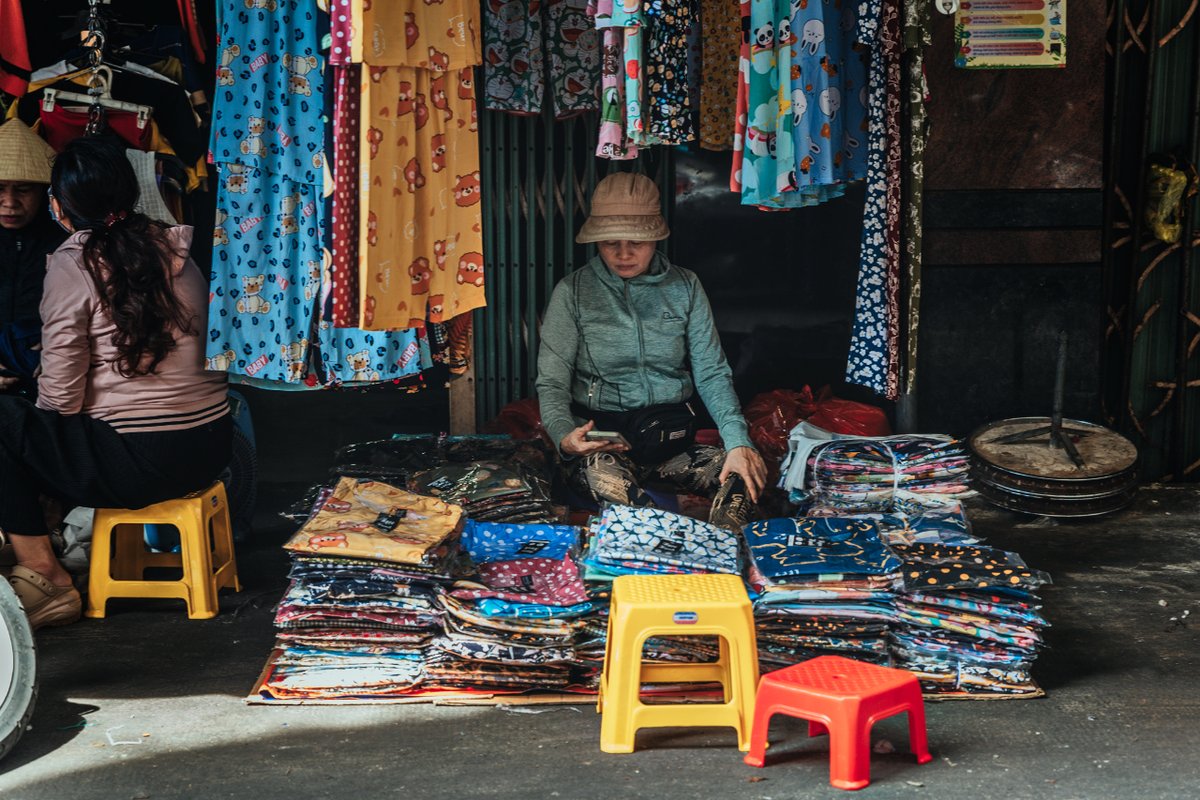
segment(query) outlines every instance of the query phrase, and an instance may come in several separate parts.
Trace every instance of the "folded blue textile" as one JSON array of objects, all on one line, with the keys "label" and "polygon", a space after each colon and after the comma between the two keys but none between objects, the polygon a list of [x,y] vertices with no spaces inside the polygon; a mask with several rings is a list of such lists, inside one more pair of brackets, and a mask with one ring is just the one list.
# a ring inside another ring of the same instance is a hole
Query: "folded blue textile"
[{"label": "folded blue textile", "polygon": [[474,563],[515,560],[525,558],[543,558],[562,560],[578,541],[579,533],[577,528],[565,525],[497,523],[468,520],[462,533],[462,545],[468,552]]},{"label": "folded blue textile", "polygon": [[740,574],[739,543],[736,534],[728,530],[687,517],[653,508],[615,505],[605,510],[596,529],[596,535],[585,560],[587,565],[600,566],[610,571],[621,568],[647,572],[712,572]]},{"label": "folded blue textile", "polygon": [[771,579],[828,573],[879,575],[894,573],[902,567],[902,560],[882,541],[875,520],[849,517],[825,517],[821,518],[777,518],[755,522],[745,527],[743,532],[752,556],[763,575]]}]

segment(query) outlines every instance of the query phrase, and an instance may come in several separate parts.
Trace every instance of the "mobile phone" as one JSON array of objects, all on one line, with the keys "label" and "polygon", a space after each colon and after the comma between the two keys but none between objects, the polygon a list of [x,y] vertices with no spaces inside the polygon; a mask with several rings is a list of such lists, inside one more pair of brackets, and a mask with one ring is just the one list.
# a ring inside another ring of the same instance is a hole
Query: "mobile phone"
[{"label": "mobile phone", "polygon": [[628,448],[630,444],[621,433],[614,431],[607,431],[593,430],[585,433],[585,440],[596,442],[596,441],[621,444]]}]

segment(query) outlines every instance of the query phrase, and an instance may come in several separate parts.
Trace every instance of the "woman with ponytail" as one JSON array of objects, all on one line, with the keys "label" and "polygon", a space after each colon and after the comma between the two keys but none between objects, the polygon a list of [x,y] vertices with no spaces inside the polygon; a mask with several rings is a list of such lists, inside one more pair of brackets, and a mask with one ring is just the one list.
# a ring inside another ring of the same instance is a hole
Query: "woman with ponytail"
[{"label": "woman with ponytail", "polygon": [[41,314],[43,320],[41,365],[37,406],[22,398],[0,396],[0,532],[11,541],[17,563],[9,577],[34,627],[74,622],[80,616],[81,598],[51,549],[38,496],[49,495],[71,506],[138,508],[207,487],[230,461],[232,432],[224,375],[204,371],[202,328],[208,300],[208,283],[188,254],[192,228],[163,225],[136,211],[139,185],[120,145],[101,139],[83,138],[70,143],[54,162],[49,200],[51,214],[71,236],[48,259]]}]

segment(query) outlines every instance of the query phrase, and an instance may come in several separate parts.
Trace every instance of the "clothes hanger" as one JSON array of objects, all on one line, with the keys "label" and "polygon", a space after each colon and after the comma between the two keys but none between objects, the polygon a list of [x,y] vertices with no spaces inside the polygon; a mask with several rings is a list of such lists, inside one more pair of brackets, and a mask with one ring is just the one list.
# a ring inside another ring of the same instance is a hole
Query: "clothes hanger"
[{"label": "clothes hanger", "polygon": [[87,94],[49,88],[43,90],[41,109],[47,112],[52,112],[58,103],[76,103],[91,109],[98,107],[110,110],[117,110],[135,114],[137,127],[140,131],[145,128],[154,113],[151,106],[118,100],[111,97],[112,71],[110,67],[103,65],[94,69],[88,81],[89,90]]},{"label": "clothes hanger", "polygon": [[91,73],[87,81],[88,89],[87,94],[49,88],[43,90],[42,109],[47,112],[53,111],[58,101],[86,103],[89,116],[87,134],[99,133],[104,127],[104,113],[106,109],[134,113],[138,130],[143,130],[149,122],[154,109],[150,106],[117,100],[110,95],[113,78],[112,67],[104,64],[105,47],[107,42],[107,23],[102,17],[100,10],[100,0],[89,0],[87,28],[80,33],[83,47],[87,50]]}]

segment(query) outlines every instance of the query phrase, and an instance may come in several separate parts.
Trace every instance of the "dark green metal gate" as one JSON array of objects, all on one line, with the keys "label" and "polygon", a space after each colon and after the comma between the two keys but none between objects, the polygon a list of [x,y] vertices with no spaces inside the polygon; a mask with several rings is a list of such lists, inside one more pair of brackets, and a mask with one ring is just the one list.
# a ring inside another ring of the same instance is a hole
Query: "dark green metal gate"
[{"label": "dark green metal gate", "polygon": [[1185,201],[1185,224],[1181,240],[1173,245],[1154,239],[1145,221],[1148,164],[1155,154],[1171,155],[1194,165],[1200,158],[1200,20],[1196,0],[1112,0],[1109,7],[1109,125],[1106,157],[1104,275],[1108,306],[1104,335],[1104,407],[1108,423],[1130,435],[1142,450],[1144,479],[1200,480],[1200,281],[1196,281],[1199,203]]},{"label": "dark green metal gate", "polygon": [[574,237],[586,214],[592,188],[610,169],[640,171],[652,176],[660,186],[669,220],[674,193],[671,148],[654,147],[632,162],[612,162],[594,157],[598,119],[594,113],[558,122],[546,116],[522,117],[484,111],[480,116],[483,222],[487,307],[475,313],[475,368],[476,420],[479,425],[494,417],[506,403],[534,394],[540,318],[556,281],[585,263],[594,253],[594,246],[575,244]]}]

